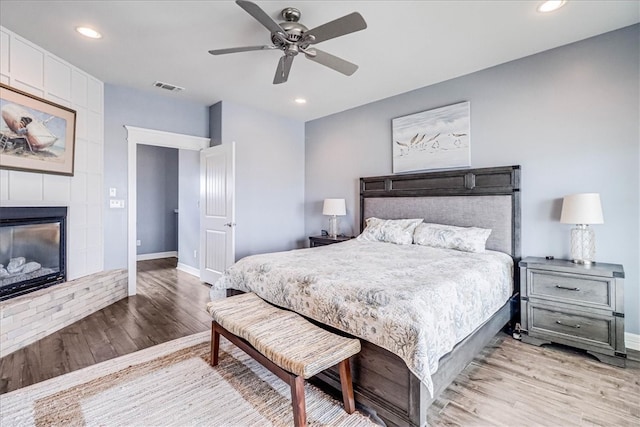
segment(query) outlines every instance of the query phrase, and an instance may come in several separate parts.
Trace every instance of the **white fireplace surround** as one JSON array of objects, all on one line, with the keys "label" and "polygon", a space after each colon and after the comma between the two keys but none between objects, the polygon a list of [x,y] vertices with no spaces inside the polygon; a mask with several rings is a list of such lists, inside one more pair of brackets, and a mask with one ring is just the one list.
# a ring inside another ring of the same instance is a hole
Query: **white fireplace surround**
[{"label": "white fireplace surround", "polygon": [[67,282],[4,301],[0,303],[0,356],[4,356],[126,296],[127,270],[104,271],[104,221],[105,207],[103,146],[104,142],[104,85],[101,81],[0,25],[0,82],[75,110],[76,118],[74,176],[66,176],[0,169],[0,206],[67,206]]}]

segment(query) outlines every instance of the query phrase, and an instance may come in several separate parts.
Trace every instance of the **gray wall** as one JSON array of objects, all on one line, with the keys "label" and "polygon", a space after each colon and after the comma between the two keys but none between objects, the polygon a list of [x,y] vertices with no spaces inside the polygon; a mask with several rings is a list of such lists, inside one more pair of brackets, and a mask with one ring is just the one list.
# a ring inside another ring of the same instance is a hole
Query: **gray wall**
[{"label": "gray wall", "polygon": [[178,243],[178,262],[199,270],[199,254],[200,222],[199,204],[200,190],[199,179],[200,181],[200,152],[191,150],[178,150],[179,154],[178,203],[179,207],[178,224],[178,228],[180,236]]},{"label": "gray wall", "polygon": [[[117,198],[127,200],[127,134],[124,125],[146,128],[203,137],[208,137],[209,128],[208,107],[181,100],[178,95],[168,97],[105,83],[104,90],[104,135],[105,139],[104,152],[104,191],[108,200],[108,188],[115,187],[118,193]],[[104,212],[104,270],[123,268],[127,267],[127,209],[110,209],[106,206]]]},{"label": "gray wall", "polygon": [[137,255],[174,251],[178,251],[178,216],[175,212],[178,207],[178,149],[144,145],[137,145],[137,207],[137,239],[141,241],[141,245],[137,247]]},{"label": "gray wall", "polygon": [[301,247],[305,244],[304,229],[304,123],[281,117],[259,110],[223,101],[221,105],[215,104],[211,109],[212,133],[221,134],[221,143],[236,142],[236,260],[251,254],[285,250]]},{"label": "gray wall", "polygon": [[626,272],[625,295],[626,331],[636,334],[640,333],[639,252],[639,171],[639,100],[639,26],[635,25],[596,37],[373,103],[306,123],[305,210],[305,234],[315,234],[326,227],[326,220],[321,214],[322,200],[327,197],[346,197],[348,216],[343,218],[343,231],[358,230],[358,177],[392,173],[391,119],[397,117],[466,100],[471,101],[471,151],[472,167],[481,167],[522,164],[522,256],[553,255],[558,258],[569,258],[570,226],[559,222],[562,196],[582,192],[599,192],[602,199],[605,223],[594,226],[597,239],[597,260],[623,264]]}]

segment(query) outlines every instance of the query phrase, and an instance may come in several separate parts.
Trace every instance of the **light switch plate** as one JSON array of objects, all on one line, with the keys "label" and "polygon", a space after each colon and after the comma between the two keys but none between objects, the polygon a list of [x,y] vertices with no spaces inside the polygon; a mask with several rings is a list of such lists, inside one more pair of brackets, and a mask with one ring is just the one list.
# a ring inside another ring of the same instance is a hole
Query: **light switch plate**
[{"label": "light switch plate", "polygon": [[110,188],[109,189],[109,197],[116,197],[117,195],[117,189],[113,187],[112,187]]}]

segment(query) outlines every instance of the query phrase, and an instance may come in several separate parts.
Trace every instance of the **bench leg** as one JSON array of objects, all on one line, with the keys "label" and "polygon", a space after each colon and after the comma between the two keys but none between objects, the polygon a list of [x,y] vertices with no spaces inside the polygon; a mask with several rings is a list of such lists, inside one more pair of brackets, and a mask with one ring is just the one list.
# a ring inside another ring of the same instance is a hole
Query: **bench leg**
[{"label": "bench leg", "polygon": [[217,325],[215,321],[212,321],[211,338],[211,357],[210,362],[211,366],[218,366],[219,349],[219,345],[220,333],[217,331],[216,326]]},{"label": "bench leg", "polygon": [[292,400],[294,424],[295,427],[306,427],[306,407],[305,402],[304,379],[302,376],[291,375],[290,378],[291,396]]},{"label": "bench leg", "polygon": [[355,405],[353,389],[351,373],[350,368],[349,360],[348,358],[340,362],[339,366],[341,386],[343,397],[345,411],[351,415],[355,410]]}]

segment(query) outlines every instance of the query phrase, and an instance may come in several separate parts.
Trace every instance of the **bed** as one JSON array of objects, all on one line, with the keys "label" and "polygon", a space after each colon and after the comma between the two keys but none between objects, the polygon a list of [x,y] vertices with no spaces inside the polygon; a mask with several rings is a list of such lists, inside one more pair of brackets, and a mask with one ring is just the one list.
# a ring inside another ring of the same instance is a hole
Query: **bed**
[{"label": "bed", "polygon": [[[513,273],[519,257],[520,216],[519,193],[519,166],[504,167],[360,178],[360,219],[362,232],[366,218],[397,219],[418,218],[430,223],[469,227],[474,226],[492,230],[483,253],[473,253],[415,245],[402,245],[354,240],[328,246],[244,258],[230,269],[216,286],[230,289],[229,293],[252,291],[271,303],[297,312],[334,332],[361,337],[363,350],[351,360],[356,403],[388,425],[426,426],[426,409],[471,360],[512,317],[510,300],[518,293],[517,275]],[[336,391],[340,390],[339,372],[328,370],[317,376],[316,380]],[[448,309],[448,300],[457,300],[459,304]]]}]

